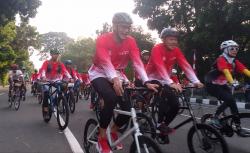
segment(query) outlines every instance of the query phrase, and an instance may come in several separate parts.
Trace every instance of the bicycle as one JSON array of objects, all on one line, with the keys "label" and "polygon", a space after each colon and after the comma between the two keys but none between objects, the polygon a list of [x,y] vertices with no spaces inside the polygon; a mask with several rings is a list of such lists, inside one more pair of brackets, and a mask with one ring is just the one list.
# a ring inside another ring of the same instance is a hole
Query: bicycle
[{"label": "bicycle", "polygon": [[[235,132],[238,136],[243,137],[243,136],[239,135],[235,127],[235,123],[234,119],[236,116],[236,115],[240,118],[241,122],[241,126],[246,130],[249,132],[249,135],[244,136],[245,137],[250,137],[250,117],[250,113],[244,113],[232,114],[228,115],[225,111],[223,111],[221,117],[220,115],[219,122],[221,123],[221,127],[220,128],[215,126],[213,127],[215,128],[223,135],[227,136],[228,137],[232,137]],[[211,125],[211,120],[213,119],[214,115],[209,113],[204,115],[201,118],[201,123],[207,124]],[[239,85],[235,87],[232,86],[231,89],[231,91],[234,95],[234,91],[239,89],[243,87],[244,86]],[[222,104],[222,102],[219,98],[218,100],[219,104]]]},{"label": "bicycle", "polygon": [[[151,153],[161,153],[162,151],[154,141],[148,137],[143,135],[142,134],[140,130],[139,125],[137,121],[137,115],[135,110],[136,109],[132,107],[130,111],[123,111],[118,109],[114,109],[114,113],[116,113],[130,116],[132,117],[131,121],[133,126],[127,131],[124,132],[120,138],[119,138],[114,142],[111,141],[110,127],[108,127],[107,132],[107,136],[109,144],[110,144],[111,150],[115,150],[117,144],[124,140],[126,138],[130,135],[134,135],[134,140],[130,147],[130,153],[134,153],[136,152],[141,153],[143,148],[144,152]],[[88,153],[93,152],[93,149],[96,150],[95,145],[97,145],[97,139],[99,124],[97,123],[99,122],[94,119],[89,119],[86,124],[85,126],[83,140],[83,144],[86,152]],[[124,91],[124,98],[126,98],[126,100],[130,100],[129,96],[132,90],[133,91],[138,89],[134,89],[130,88],[126,88]]]},{"label": "bicycle", "polygon": [[45,111],[45,107],[46,106],[42,105],[42,112],[44,121],[47,123],[50,121],[53,111],[54,113],[56,107],[56,116],[58,125],[60,130],[64,130],[67,126],[69,122],[69,108],[66,97],[64,96],[63,91],[63,82],[59,81],[55,81],[57,82],[44,82],[43,84],[43,88],[49,87],[48,93],[46,92],[44,93],[44,97],[43,102],[47,100],[48,102],[48,111]]},{"label": "bicycle", "polygon": [[9,100],[10,98],[9,104],[9,108],[11,108],[14,103],[14,107],[16,111],[19,109],[22,98],[23,100],[24,92],[25,92],[23,88],[23,82],[19,80],[13,80],[13,82],[12,86],[13,86],[9,96],[10,97]]},{"label": "bicycle", "polygon": [[[193,87],[185,87],[183,91],[179,94],[183,94],[183,99],[185,103],[185,106],[183,106],[179,109],[183,109],[188,110],[190,117],[174,126],[173,129],[177,130],[179,128],[190,122],[194,123],[193,124],[188,131],[187,140],[189,151],[192,153],[197,153],[201,151],[206,152],[210,152],[208,153],[215,152],[227,153],[229,152],[226,141],[225,140],[223,136],[215,129],[211,126],[206,124],[198,123],[198,122],[195,116],[192,108],[184,93],[188,88],[195,88]],[[160,132],[158,132],[155,127],[156,135],[156,139],[160,144]],[[158,112],[153,112],[157,109],[152,109],[152,116],[156,116],[154,117],[155,119],[158,114]],[[157,94],[155,97],[154,104],[158,103]],[[216,150],[219,146],[220,148],[218,151]],[[215,138],[218,141],[214,141]],[[196,147],[195,144],[198,143]],[[160,105],[156,105],[154,106],[158,106]],[[194,139],[197,138],[197,140]]]},{"label": "bicycle", "polygon": [[67,89],[65,93],[66,98],[70,109],[70,112],[73,113],[75,112],[75,106],[76,100],[74,94],[75,96],[74,87],[74,83],[68,83],[67,85]]}]

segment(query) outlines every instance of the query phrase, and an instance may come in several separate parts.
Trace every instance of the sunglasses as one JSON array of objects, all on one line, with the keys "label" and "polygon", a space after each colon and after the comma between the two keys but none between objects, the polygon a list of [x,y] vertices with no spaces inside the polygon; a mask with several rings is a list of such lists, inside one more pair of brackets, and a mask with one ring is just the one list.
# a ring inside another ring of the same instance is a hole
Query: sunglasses
[{"label": "sunglasses", "polygon": [[239,47],[233,46],[229,46],[228,49],[230,51],[235,51],[233,50],[238,51],[239,51]]}]

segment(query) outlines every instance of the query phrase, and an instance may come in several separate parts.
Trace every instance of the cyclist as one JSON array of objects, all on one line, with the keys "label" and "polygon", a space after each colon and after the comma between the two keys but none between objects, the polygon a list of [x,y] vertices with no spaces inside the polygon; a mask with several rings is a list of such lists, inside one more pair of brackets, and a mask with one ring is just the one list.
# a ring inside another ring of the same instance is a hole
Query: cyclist
[{"label": "cyclist", "polygon": [[[53,82],[63,80],[63,78],[72,82],[73,81],[71,76],[62,62],[59,61],[59,59],[60,51],[56,49],[51,49],[50,51],[51,59],[45,61],[39,71],[38,79],[39,79],[42,81],[46,81]],[[48,106],[48,101],[49,92],[47,87],[45,85],[43,88],[43,93],[44,97],[43,104],[44,111],[47,112],[49,111]],[[45,116],[45,118],[48,117],[49,119],[49,116]],[[48,114],[50,113],[45,113]]]},{"label": "cyclist", "polygon": [[223,103],[219,106],[214,115],[214,117],[211,122],[212,124],[218,128],[221,128],[222,126],[219,121],[219,117],[222,112],[228,107],[230,108],[232,114],[236,114],[236,116],[234,120],[236,124],[237,133],[241,136],[250,135],[250,133],[249,133],[240,126],[240,119],[238,115],[237,117],[238,111],[238,110],[235,99],[228,84],[234,86],[236,85],[234,80],[233,78],[236,72],[237,73],[242,73],[249,77],[250,77],[250,72],[236,57],[239,50],[239,46],[235,41],[231,40],[226,40],[228,41],[223,41],[220,46],[220,50],[224,52],[217,58],[215,63],[213,64],[212,69],[213,70],[209,71],[205,78],[207,92],[218,99],[223,101]]},{"label": "cyclist", "polygon": [[[134,38],[128,35],[131,29],[132,21],[131,17],[126,13],[121,12],[114,14],[112,21],[113,25],[113,32],[103,34],[97,38],[96,43],[96,50],[95,55],[93,59],[93,63],[89,70],[89,76],[92,84],[98,94],[103,98],[104,102],[104,106],[100,113],[100,127],[99,131],[97,148],[99,149],[101,153],[110,153],[112,152],[108,144],[106,136],[106,130],[111,120],[113,114],[113,110],[118,101],[122,110],[130,111],[130,105],[126,102],[122,102],[122,97],[123,89],[121,80],[123,81],[127,81],[127,78],[124,73],[124,70],[130,60],[131,60],[135,69],[142,79],[144,84],[150,89],[155,90],[157,85],[153,84],[147,83],[148,79],[146,72],[145,72],[143,64],[140,58],[139,50],[137,46]],[[122,115],[118,115],[113,126],[111,127],[111,131],[112,139],[115,140],[118,138],[116,130],[128,121],[129,117]],[[118,144],[116,149],[122,149],[122,145]]]},{"label": "cyclist", "polygon": [[82,79],[77,77],[79,76],[79,75],[77,71],[72,67],[73,65],[72,66],[72,61],[70,60],[65,60],[64,64],[65,64],[67,70],[73,79],[74,79],[75,83],[75,87],[78,88],[80,87],[80,83],[82,82]]},{"label": "cyclist", "polygon": [[24,67],[22,67],[22,72],[24,76],[24,89],[23,102],[25,100],[27,88],[26,85],[26,83],[30,81],[29,74],[26,70],[26,68]]},{"label": "cyclist", "polygon": [[175,64],[178,64],[181,69],[185,72],[185,74],[193,84],[197,87],[203,87],[203,84],[199,80],[195,74],[192,68],[186,59],[178,46],[178,37],[179,33],[175,29],[171,28],[164,28],[161,32],[160,36],[162,43],[157,44],[152,48],[151,55],[149,62],[146,69],[149,79],[152,80],[152,83],[157,83],[164,87],[163,88],[161,95],[159,106],[159,116],[158,120],[157,127],[161,134],[162,143],[168,143],[168,139],[167,134],[168,134],[174,131],[169,125],[176,116],[178,112],[179,108],[178,95],[172,90],[174,89],[178,92],[182,92],[182,88],[179,83],[175,83],[171,78],[172,69]]},{"label": "cyclist", "polygon": [[36,90],[37,89],[38,89],[37,79],[38,75],[38,72],[36,68],[34,71],[34,73],[32,73],[31,78],[31,85],[32,83],[31,89],[31,93],[35,94]]},{"label": "cyclist", "polygon": [[8,75],[9,89],[8,97],[8,101],[10,101],[11,91],[13,87],[13,82],[14,80],[18,80],[22,82],[22,85],[24,85],[24,80],[22,71],[18,69],[20,67],[16,64],[12,64],[11,66],[11,70],[10,68]]}]

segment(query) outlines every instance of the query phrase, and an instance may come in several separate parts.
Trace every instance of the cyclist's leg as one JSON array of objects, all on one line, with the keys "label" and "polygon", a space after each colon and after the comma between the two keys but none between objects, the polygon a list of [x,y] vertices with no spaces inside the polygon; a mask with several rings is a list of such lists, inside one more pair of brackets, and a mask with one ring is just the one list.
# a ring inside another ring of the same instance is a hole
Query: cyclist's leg
[{"label": "cyclist's leg", "polygon": [[112,118],[113,112],[113,110],[116,105],[117,101],[117,97],[115,92],[111,84],[107,79],[103,78],[98,78],[96,79],[95,79],[91,82],[96,91],[104,100],[104,106],[100,113],[100,128],[101,128],[100,132],[101,136],[106,136],[106,133],[102,133],[108,126]]},{"label": "cyclist's leg", "polygon": [[164,121],[166,125],[169,125],[171,122],[176,116],[178,114],[179,108],[178,96],[176,94],[170,87],[166,86],[165,86],[163,91],[162,96],[163,99],[159,107],[160,109],[164,109],[165,111],[165,119]]}]

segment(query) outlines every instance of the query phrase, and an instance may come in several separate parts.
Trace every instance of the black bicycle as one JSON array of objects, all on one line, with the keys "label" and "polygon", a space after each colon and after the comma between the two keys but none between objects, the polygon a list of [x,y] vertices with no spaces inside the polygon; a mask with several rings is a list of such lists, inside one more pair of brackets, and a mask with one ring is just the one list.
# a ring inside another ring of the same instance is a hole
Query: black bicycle
[{"label": "black bicycle", "polygon": [[9,96],[9,108],[11,108],[14,103],[14,107],[16,111],[19,109],[21,101],[23,98],[25,91],[24,92],[23,82],[19,80],[13,80],[12,87],[12,89]]},{"label": "black bicycle", "polygon": [[66,97],[64,96],[63,91],[64,86],[65,88],[65,83],[64,83],[61,81],[57,81],[55,82],[49,82],[43,83],[43,88],[48,88],[49,93],[44,92],[44,95],[43,104],[45,100],[46,101],[48,102],[48,111],[46,111],[46,109],[44,105],[42,105],[42,112],[44,121],[47,123],[50,121],[52,114],[52,113],[56,111],[56,116],[58,125],[60,130],[64,130],[67,126],[69,122],[69,108]]},{"label": "black bicycle", "polygon": [[[184,93],[189,88],[194,88],[192,87],[185,87],[182,93],[178,93],[183,95],[183,101],[185,102],[185,106],[182,106],[181,109],[183,109],[188,110],[190,117],[173,127],[176,130],[181,127],[188,123],[192,122],[193,125],[190,128],[188,132],[187,139],[188,146],[191,153],[205,152],[212,153],[227,153],[229,152],[226,141],[225,140],[223,136],[215,129],[211,126],[206,124],[199,123],[196,118],[193,112],[191,105],[187,99]],[[158,117],[158,111],[156,111],[160,108],[152,108],[152,116],[156,121]],[[158,107],[158,95],[155,95],[155,100],[152,102],[154,103],[153,107]],[[159,132],[156,132],[156,140],[160,143],[161,143],[160,139],[161,135]],[[215,138],[218,141],[214,141]]]}]

